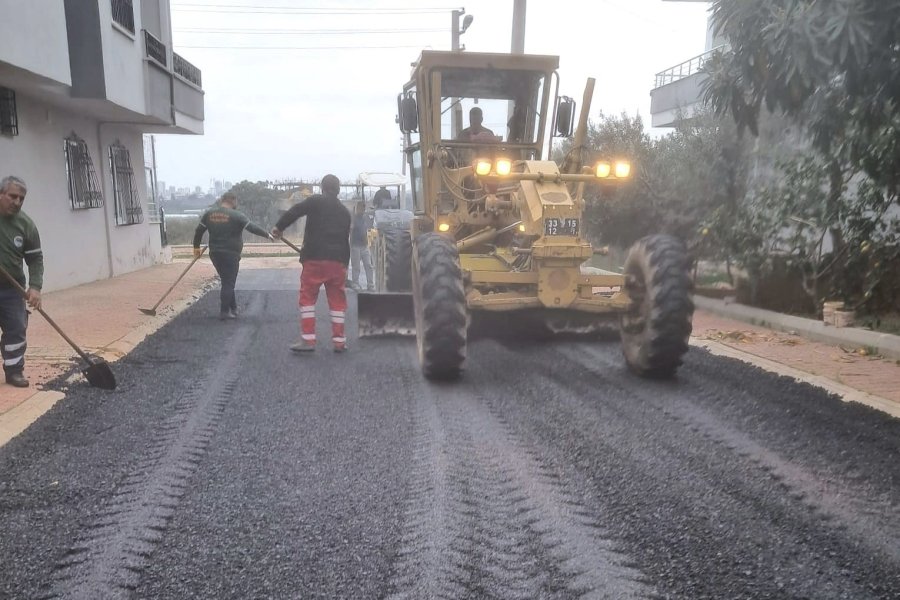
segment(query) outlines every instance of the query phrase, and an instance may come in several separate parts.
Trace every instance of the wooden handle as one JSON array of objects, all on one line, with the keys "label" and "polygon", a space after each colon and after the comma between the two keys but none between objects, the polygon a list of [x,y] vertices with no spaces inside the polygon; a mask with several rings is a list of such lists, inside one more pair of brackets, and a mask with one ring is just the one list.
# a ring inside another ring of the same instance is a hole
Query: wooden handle
[{"label": "wooden handle", "polygon": [[[71,340],[44,310],[39,307],[37,310],[66,342],[88,363],[92,364],[90,357]],[[4,269],[0,266],[0,273],[7,281],[13,285],[24,299],[27,300],[27,290]]]},{"label": "wooden handle", "polygon": [[295,245],[295,244],[283,237],[279,238],[286,244],[299,254],[301,253],[301,249]]},{"label": "wooden handle", "polygon": [[168,295],[172,291],[191,268],[202,256],[205,251],[207,250],[208,246],[204,246],[201,251],[200,255],[193,258],[193,259],[174,282],[167,290],[159,300],[152,308],[151,310],[155,311],[158,307]]}]

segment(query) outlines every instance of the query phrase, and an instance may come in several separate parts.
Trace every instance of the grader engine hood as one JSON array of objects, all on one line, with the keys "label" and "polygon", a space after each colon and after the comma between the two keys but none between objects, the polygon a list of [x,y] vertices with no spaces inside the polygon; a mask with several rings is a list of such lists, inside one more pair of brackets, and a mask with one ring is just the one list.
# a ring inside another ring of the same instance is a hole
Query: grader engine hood
[{"label": "grader engine hood", "polygon": [[537,237],[531,246],[532,264],[538,275],[538,298],[543,306],[550,308],[566,308],[572,305],[578,296],[581,276],[580,265],[592,256],[592,246],[582,239],[583,222],[581,201],[570,194],[566,184],[552,179],[559,174],[556,164],[551,161],[527,161],[525,165],[525,172],[546,175],[542,180],[525,180],[520,183],[518,200],[526,236]]},{"label": "grader engine hood", "polygon": [[[501,176],[492,172],[479,178],[486,189],[496,190],[497,195],[509,194],[511,213],[497,212],[498,226],[479,232],[459,241],[460,262],[469,282],[467,300],[471,309],[494,311],[526,309],[548,309],[552,312],[612,313],[622,309],[628,301],[621,291],[624,280],[619,273],[581,268],[594,253],[593,247],[584,237],[582,185],[600,179],[592,173],[561,173],[554,161],[519,161],[512,172]],[[495,234],[516,227],[516,235],[510,238]],[[494,204],[504,206],[499,200]]]}]

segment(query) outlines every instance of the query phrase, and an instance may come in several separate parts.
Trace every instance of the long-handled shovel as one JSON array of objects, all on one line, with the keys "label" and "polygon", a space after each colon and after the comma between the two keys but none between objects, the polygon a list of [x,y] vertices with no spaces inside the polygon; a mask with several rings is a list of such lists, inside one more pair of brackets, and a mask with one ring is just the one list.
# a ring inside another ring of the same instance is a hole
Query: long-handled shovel
[{"label": "long-handled shovel", "polygon": [[301,254],[301,249],[293,243],[282,236],[280,239],[286,244],[299,254]]},{"label": "long-handled shovel", "polygon": [[[39,308],[37,310],[56,331],[78,354],[89,366],[81,371],[91,386],[106,390],[114,390],[116,386],[116,381],[108,363],[102,358],[89,356],[71,340],[43,309]],[[4,269],[0,266],[0,274],[11,284],[15,287],[22,297],[27,299],[27,291]]]},{"label": "long-handled shovel", "polygon": [[164,300],[172,291],[191,268],[202,256],[207,249],[207,246],[203,246],[201,253],[192,260],[175,281],[166,291],[158,301],[152,308],[138,308],[143,313],[152,316],[156,316],[156,310]]}]

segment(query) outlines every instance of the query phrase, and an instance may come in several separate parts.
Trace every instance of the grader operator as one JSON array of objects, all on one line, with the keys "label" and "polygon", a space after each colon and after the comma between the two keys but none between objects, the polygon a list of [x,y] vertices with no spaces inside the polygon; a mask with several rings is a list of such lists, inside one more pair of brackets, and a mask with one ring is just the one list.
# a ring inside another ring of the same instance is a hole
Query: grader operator
[{"label": "grader operator", "polygon": [[[409,228],[411,246],[411,295],[385,294],[359,299],[360,335],[402,330],[412,315],[422,371],[429,379],[452,379],[460,376],[467,354],[468,329],[472,315],[506,313],[507,318],[532,328],[535,316],[552,329],[582,329],[619,319],[626,364],[637,373],[651,378],[673,375],[687,349],[693,311],[687,256],[683,245],[671,236],[657,235],[638,240],[627,256],[623,272],[584,273],[581,266],[596,252],[584,232],[584,186],[588,183],[616,186],[630,177],[630,164],[620,156],[600,156],[585,166],[584,145],[594,81],[589,79],[571,150],[561,166],[549,159],[553,138],[572,136],[576,104],[567,97],[558,98],[558,57],[550,56],[423,51],[398,99],[399,126],[405,136],[405,151],[411,178],[414,217]],[[476,113],[482,121],[465,134],[462,117]]]}]

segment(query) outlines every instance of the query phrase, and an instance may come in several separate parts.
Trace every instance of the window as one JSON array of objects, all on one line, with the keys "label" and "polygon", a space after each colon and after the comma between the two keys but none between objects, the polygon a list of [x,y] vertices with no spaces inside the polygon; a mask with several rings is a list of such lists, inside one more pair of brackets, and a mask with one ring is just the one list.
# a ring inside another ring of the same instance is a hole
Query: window
[{"label": "window", "polygon": [[116,221],[118,225],[129,225],[143,223],[143,214],[128,150],[118,142],[109,147],[110,172],[111,171],[115,204]]},{"label": "window", "polygon": [[[469,126],[470,110],[476,107],[481,110],[483,121],[482,126],[488,129],[497,138],[492,141],[519,144],[532,144],[538,142],[543,121],[541,110],[544,97],[544,74],[539,72],[508,70],[483,71],[470,69],[446,69],[441,74],[441,137],[445,140],[458,140],[461,131]],[[486,137],[478,143],[486,143],[490,138]]]},{"label": "window", "polygon": [[133,4],[132,0],[111,0],[112,18],[114,22],[133,34],[135,30]]},{"label": "window", "polygon": [[69,199],[73,209],[79,209],[98,208],[103,206],[103,198],[86,143],[74,133],[64,140]]},{"label": "window", "polygon": [[15,92],[9,88],[0,87],[0,134],[11,136],[18,135],[18,127]]}]

